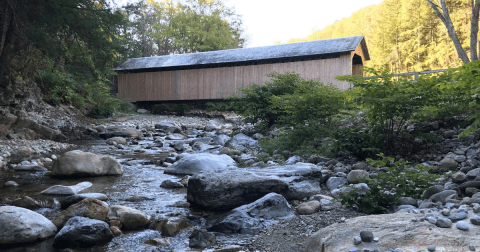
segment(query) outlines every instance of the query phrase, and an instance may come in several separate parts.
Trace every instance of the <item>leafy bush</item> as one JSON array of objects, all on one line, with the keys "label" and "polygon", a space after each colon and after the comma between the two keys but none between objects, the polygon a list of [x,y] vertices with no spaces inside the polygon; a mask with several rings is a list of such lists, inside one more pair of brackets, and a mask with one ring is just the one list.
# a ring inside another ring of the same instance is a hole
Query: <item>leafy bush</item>
[{"label": "leafy bush", "polygon": [[360,194],[357,188],[344,195],[340,196],[342,204],[349,206],[357,206],[361,211],[369,213],[384,213],[393,206],[399,204],[399,197],[411,197],[417,199],[421,198],[423,191],[432,186],[435,181],[442,176],[435,174],[429,174],[430,171],[436,170],[436,167],[430,167],[419,164],[415,166],[411,166],[405,161],[394,161],[394,158],[386,157],[382,154],[379,154],[380,160],[366,159],[370,164],[384,170],[379,173],[377,178],[358,179],[359,181],[368,185],[370,191],[364,194]]},{"label": "leafy bush", "polygon": [[173,113],[173,112],[177,114],[178,115],[184,115],[185,113],[186,112],[190,110],[190,106],[186,104],[156,104],[155,106],[154,104],[152,111],[154,114]]},{"label": "leafy bush", "polygon": [[263,125],[267,128],[277,123],[279,119],[289,114],[283,109],[273,107],[271,100],[273,96],[278,96],[286,94],[293,94],[298,84],[304,81],[297,73],[286,73],[284,74],[272,73],[268,75],[272,80],[263,84],[263,85],[254,84],[239,90],[244,93],[245,97],[237,102],[235,111],[240,114],[246,117],[246,120],[250,120],[254,122],[261,121]]},{"label": "leafy bush", "polygon": [[377,133],[375,128],[351,128],[337,129],[333,131],[332,137],[334,140],[332,153],[346,152],[358,158],[371,157],[374,153],[378,153],[382,149],[384,140],[383,141],[382,135]]},{"label": "leafy bush", "polygon": [[315,154],[324,154],[327,146],[322,146],[322,141],[324,138],[329,136],[329,133],[332,129],[320,124],[315,124],[303,125],[299,124],[293,127],[285,128],[278,137],[274,138],[266,137],[259,140],[261,146],[263,150],[271,155],[282,152],[286,150],[290,151],[293,154],[301,156]]},{"label": "leafy bush", "polygon": [[85,105],[85,98],[86,94],[81,84],[77,82],[68,74],[66,74],[57,70],[49,71],[44,70],[40,70],[37,74],[37,81],[42,91],[45,95],[46,101],[54,105],[57,105],[61,103],[69,103],[73,104],[76,108],[83,108]]},{"label": "leafy bush", "polygon": [[363,68],[364,72],[374,74],[374,78],[366,79],[358,75],[350,76],[340,76],[336,79],[346,81],[354,84],[354,96],[350,98],[359,102],[361,110],[365,112],[367,121],[371,127],[381,134],[385,142],[383,146],[389,150],[393,150],[395,146],[395,142],[403,129],[404,124],[416,113],[427,106],[435,105],[439,100],[441,96],[441,92],[436,85],[438,84],[435,80],[427,78],[420,78],[417,82],[413,82],[407,79],[401,78],[396,78],[393,74],[389,74],[389,68],[377,70],[370,68]]},{"label": "leafy bush", "polygon": [[441,86],[442,90],[446,93],[450,93],[459,94],[458,104],[463,105],[473,110],[473,115],[468,119],[474,122],[463,131],[460,135],[467,135],[476,130],[480,122],[480,59],[472,62],[468,63],[457,69],[451,70],[450,75],[452,76],[453,82],[447,83]]},{"label": "leafy bush", "polygon": [[297,85],[293,91],[293,93],[288,93],[280,95],[274,95],[270,98],[271,102],[271,107],[280,109],[287,113],[290,116],[283,118],[286,119],[284,123],[291,124],[314,122],[328,123],[332,117],[339,114],[345,107],[345,97],[343,92],[331,84],[324,84],[314,80],[302,80]]},{"label": "leafy bush", "polygon": [[232,97],[231,96],[230,100],[219,102],[207,102],[205,105],[206,111],[235,111],[237,107],[234,100],[232,100],[236,98]]}]

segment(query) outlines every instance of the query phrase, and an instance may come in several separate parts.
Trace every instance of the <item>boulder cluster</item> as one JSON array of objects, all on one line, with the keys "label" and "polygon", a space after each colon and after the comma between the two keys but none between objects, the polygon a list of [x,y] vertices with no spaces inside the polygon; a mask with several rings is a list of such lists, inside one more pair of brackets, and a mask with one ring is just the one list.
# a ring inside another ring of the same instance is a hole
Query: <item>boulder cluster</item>
[{"label": "boulder cluster", "polygon": [[[87,247],[105,243],[129,230],[155,230],[163,236],[149,239],[144,243],[154,246],[170,246],[169,237],[176,237],[186,230],[191,230],[188,239],[189,247],[200,249],[215,246],[217,233],[251,235],[258,235],[261,231],[301,216],[312,216],[319,212],[327,213],[341,207],[337,198],[355,188],[362,194],[371,190],[368,185],[360,182],[360,178],[376,178],[382,169],[348,156],[333,158],[318,156],[291,156],[285,162],[278,156],[270,157],[267,161],[256,158],[262,152],[258,141],[263,135],[250,132],[251,125],[239,123],[238,118],[198,118],[194,120],[184,117],[176,121],[165,119],[157,121],[139,119],[96,126],[90,125],[85,130],[104,139],[104,149],[115,153],[151,156],[153,162],[163,173],[176,176],[158,183],[162,190],[185,194],[186,201],[177,201],[173,206],[184,209],[198,209],[202,211],[222,213],[203,218],[209,214],[175,214],[162,219],[132,207],[109,203],[108,195],[100,193],[80,193],[93,185],[88,181],[66,185],[57,185],[47,188],[39,193],[62,198],[58,201],[38,201],[26,195],[11,200],[4,206],[0,206],[0,244],[14,244],[37,241],[54,237],[54,247]],[[475,237],[480,221],[480,154],[480,144],[473,135],[457,138],[460,129],[446,129],[432,122],[431,132],[441,137],[442,141],[434,145],[435,153],[424,152],[416,158],[422,165],[435,166],[445,177],[423,193],[422,199],[403,197],[399,206],[389,215],[373,215],[341,220],[331,226],[310,232],[306,251],[408,251],[412,250],[451,251],[466,248],[473,251],[480,242]],[[0,168],[13,172],[28,172],[65,179],[99,176],[123,176],[125,170],[115,157],[77,150],[66,151],[74,146],[51,143],[45,140],[43,147],[26,146],[0,150]],[[31,210],[45,207],[54,207],[58,203],[63,210],[51,220]],[[135,196],[124,200],[128,202],[139,202],[151,199],[143,196]],[[4,188],[21,187],[16,181],[4,182]],[[278,128],[267,134],[276,135]],[[42,154],[49,157],[35,157],[35,154]],[[237,252],[241,247],[231,248]]]}]

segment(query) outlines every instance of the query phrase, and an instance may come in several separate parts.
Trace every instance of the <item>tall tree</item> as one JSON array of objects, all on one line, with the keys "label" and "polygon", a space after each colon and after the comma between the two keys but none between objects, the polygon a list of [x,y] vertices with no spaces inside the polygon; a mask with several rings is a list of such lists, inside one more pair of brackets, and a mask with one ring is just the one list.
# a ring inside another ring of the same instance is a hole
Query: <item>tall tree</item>
[{"label": "tall tree", "polygon": [[[236,14],[234,10],[226,7],[221,0],[188,0],[181,2],[174,3],[168,0],[162,1],[147,0],[127,7],[129,17],[132,19],[132,25],[129,31],[130,34],[134,34],[132,44],[136,49],[141,48],[141,53],[135,56],[139,57],[208,51],[217,50],[238,48],[243,46],[244,41],[241,37],[242,31],[242,21],[240,16]],[[141,41],[146,41],[140,46]]]},{"label": "tall tree", "polygon": [[9,92],[0,92],[0,103],[8,103],[16,94],[28,90],[17,87],[25,82],[14,82],[19,75],[23,80],[34,78],[38,69],[44,62],[53,62],[60,71],[68,71],[80,79],[90,78],[95,81],[111,73],[114,65],[121,51],[122,38],[119,33],[124,22],[124,15],[110,7],[107,0],[5,0],[0,2],[0,91],[9,90]]},{"label": "tall tree", "polygon": [[480,0],[470,0],[471,15],[470,40],[470,50],[471,58],[469,59],[466,52],[462,46],[450,16],[445,0],[427,0],[428,3],[435,12],[445,26],[458,54],[459,58],[465,63],[479,59],[478,58],[478,50],[477,41],[479,18],[480,4]]}]

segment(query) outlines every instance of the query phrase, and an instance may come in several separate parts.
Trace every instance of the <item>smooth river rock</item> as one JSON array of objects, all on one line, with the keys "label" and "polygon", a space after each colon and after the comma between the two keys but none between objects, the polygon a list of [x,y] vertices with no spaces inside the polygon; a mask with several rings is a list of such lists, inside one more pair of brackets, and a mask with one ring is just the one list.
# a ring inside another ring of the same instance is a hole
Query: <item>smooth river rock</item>
[{"label": "smooth river rock", "polygon": [[27,209],[13,206],[2,206],[0,209],[0,244],[15,244],[29,242],[33,242],[45,239],[55,235],[57,228],[52,222],[43,216],[37,213]]},{"label": "smooth river rock", "polygon": [[233,137],[230,141],[230,145],[234,147],[236,149],[242,151],[249,149],[258,148],[260,147],[260,145],[258,141],[241,133],[234,136]]},{"label": "smooth river rock", "polygon": [[320,170],[315,166],[296,164],[298,165],[275,166],[264,168],[227,169],[225,170],[201,173],[191,177],[189,180],[187,192],[187,200],[191,203],[200,207],[210,209],[232,209],[239,206],[251,203],[269,193],[274,192],[283,195],[287,200],[302,199],[317,194],[321,192],[320,184],[321,174]]},{"label": "smooth river rock", "polygon": [[434,225],[427,221],[417,222],[412,222],[412,217],[419,217],[424,215],[416,215],[403,212],[393,214],[375,215],[364,216],[348,219],[344,222],[331,225],[321,229],[312,236],[309,240],[305,251],[314,252],[337,251],[347,251],[354,246],[352,242],[353,237],[358,236],[361,231],[367,230],[374,233],[375,237],[379,237],[379,242],[371,243],[362,243],[355,246],[360,252],[364,248],[375,248],[381,251],[389,251],[390,248],[400,248],[404,251],[425,251],[428,246],[432,244],[436,245],[436,251],[468,251],[469,244],[480,244],[480,236],[476,235],[477,231],[472,228],[466,231],[460,230],[453,226],[446,228],[441,228]]},{"label": "smooth river rock", "polygon": [[277,224],[279,219],[287,219],[295,217],[294,211],[283,196],[275,193],[270,193],[250,204],[244,205],[234,209],[227,213],[212,225],[208,230],[211,231],[226,233],[233,233],[250,234],[258,231],[263,228]]},{"label": "smooth river rock", "polygon": [[68,208],[68,207],[81,201],[84,199],[88,198],[97,199],[103,201],[107,200],[108,198],[105,194],[99,193],[85,193],[81,194],[76,194],[60,200],[61,208],[64,209]]},{"label": "smooth river rock", "polygon": [[107,218],[111,221],[116,220],[120,221],[122,228],[129,229],[139,229],[144,228],[148,226],[150,221],[150,216],[149,216],[143,212],[129,207],[117,205],[110,206]]},{"label": "smooth river rock", "polygon": [[120,164],[117,160],[110,156],[98,155],[93,153],[80,151],[81,150],[74,150],[66,153],[61,157],[57,159],[54,163],[51,171],[51,175],[56,176],[91,176],[114,175],[120,175],[124,173]]},{"label": "smooth river rock", "polygon": [[53,222],[58,228],[63,227],[68,220],[73,217],[78,216],[105,221],[107,217],[109,210],[108,204],[102,201],[95,199],[87,198],[77,203],[70,206],[65,210],[61,212],[58,216]]},{"label": "smooth river rock", "polygon": [[92,182],[82,182],[73,186],[69,186],[57,185],[50,187],[42,191],[41,194],[54,195],[73,195],[92,186]]},{"label": "smooth river rock", "polygon": [[230,166],[235,166],[236,164],[234,160],[230,156],[226,155],[218,155],[206,153],[200,153],[198,154],[192,154],[185,157],[176,162],[165,170],[164,173],[168,174],[183,175],[194,175],[206,171],[223,170]]},{"label": "smooth river rock", "polygon": [[87,218],[78,216],[77,216],[68,220],[68,221],[65,225],[58,233],[55,237],[54,246],[59,248],[70,247],[90,247],[98,244],[99,245],[113,239],[113,234],[109,226],[106,222]]}]

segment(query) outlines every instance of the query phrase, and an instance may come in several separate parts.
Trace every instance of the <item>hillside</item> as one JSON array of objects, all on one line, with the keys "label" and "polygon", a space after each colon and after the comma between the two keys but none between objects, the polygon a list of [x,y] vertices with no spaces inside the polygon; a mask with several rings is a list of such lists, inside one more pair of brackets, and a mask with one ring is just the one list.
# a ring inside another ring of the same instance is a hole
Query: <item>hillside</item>
[{"label": "hillside", "polygon": [[[370,67],[389,66],[395,73],[456,67],[462,64],[457,55],[453,44],[449,38],[445,27],[426,1],[412,0],[386,0],[380,4],[368,7],[360,10],[348,18],[338,21],[324,29],[315,31],[308,37],[291,39],[288,43],[349,36],[365,35],[372,60],[366,64]],[[450,15],[462,45],[469,54],[470,12],[470,1],[464,0],[449,1]]]}]

